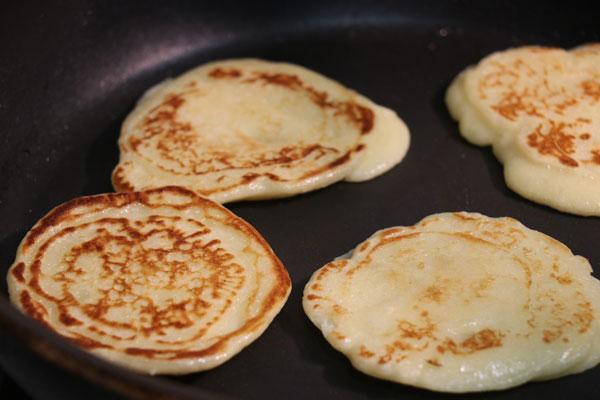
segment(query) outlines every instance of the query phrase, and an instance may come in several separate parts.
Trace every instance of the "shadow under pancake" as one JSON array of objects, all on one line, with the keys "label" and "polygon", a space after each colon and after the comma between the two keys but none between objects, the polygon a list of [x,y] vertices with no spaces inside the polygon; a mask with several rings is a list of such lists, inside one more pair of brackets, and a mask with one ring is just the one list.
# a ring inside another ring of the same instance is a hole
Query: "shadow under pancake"
[{"label": "shadow under pancake", "polygon": [[96,136],[85,159],[85,167],[86,181],[83,190],[86,193],[106,193],[114,191],[111,181],[111,174],[119,159],[119,151],[117,142],[120,132],[120,127],[126,115],[124,114],[112,120],[108,128]]},{"label": "shadow under pancake", "polygon": [[0,278],[0,292],[8,297],[8,290],[6,277],[9,269],[13,262],[20,242],[27,232],[23,230],[9,235],[1,240],[0,241],[0,270],[2,274],[2,278]]}]

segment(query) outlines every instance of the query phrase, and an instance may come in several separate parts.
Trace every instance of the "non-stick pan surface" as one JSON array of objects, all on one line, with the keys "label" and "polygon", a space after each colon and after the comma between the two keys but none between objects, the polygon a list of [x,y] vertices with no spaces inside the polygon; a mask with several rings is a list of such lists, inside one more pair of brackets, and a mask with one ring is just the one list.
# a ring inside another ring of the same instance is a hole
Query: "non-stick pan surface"
[{"label": "non-stick pan surface", "polygon": [[[254,225],[266,238],[287,267],[294,283],[291,298],[265,334],[232,360],[214,370],[177,378],[140,376],[105,363],[73,347],[22,316],[9,305],[3,277],[0,298],[0,359],[3,368],[35,398],[119,398],[113,391],[143,398],[289,398],[376,399],[482,398],[478,395],[453,396],[420,390],[371,378],[353,369],[347,359],[330,347],[300,308],[303,287],[314,270],[383,227],[412,224],[430,213],[455,210],[477,211],[492,216],[511,216],[566,243],[575,253],[589,257],[598,277],[600,272],[600,220],[567,215],[527,201],[505,188],[502,169],[490,151],[467,144],[460,136],[442,101],[447,84],[460,70],[494,51],[527,43],[567,47],[600,39],[600,9],[595,2],[498,2],[436,1],[394,2],[342,1],[324,4],[318,1],[282,2],[175,2],[75,1],[3,4],[0,17],[0,240],[2,278],[12,261],[19,241],[34,222],[55,205],[77,196],[112,191],[109,174],[119,158],[116,143],[120,124],[144,90],[163,79],[210,60],[231,57],[258,57],[297,63],[334,78],[399,113],[411,129],[413,143],[405,160],[390,172],[374,180],[360,184],[340,183],[316,192],[282,200],[231,204],[230,208]],[[600,398],[600,367],[582,374],[488,394],[485,398],[510,399]]]}]

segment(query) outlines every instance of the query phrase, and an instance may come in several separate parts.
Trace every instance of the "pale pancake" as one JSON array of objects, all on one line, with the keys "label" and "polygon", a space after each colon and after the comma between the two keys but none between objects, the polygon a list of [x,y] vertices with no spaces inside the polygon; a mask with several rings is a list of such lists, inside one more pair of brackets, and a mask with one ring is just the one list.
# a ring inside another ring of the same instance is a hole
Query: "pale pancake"
[{"label": "pale pancake", "polygon": [[120,161],[113,173],[113,184],[117,191],[134,191],[176,184],[221,203],[245,199],[261,199],[289,196],[320,188],[340,180],[363,181],[384,173],[402,160],[409,146],[409,133],[405,125],[394,112],[378,105],[322,75],[296,65],[251,59],[236,59],[206,64],[154,87],[145,94],[123,124],[119,141]]},{"label": "pale pancake", "polygon": [[477,66],[468,68],[457,77],[448,89],[446,102],[452,116],[459,121],[460,132],[469,141],[479,146],[492,145],[495,155],[504,165],[504,173],[507,184],[512,190],[529,199],[565,212],[588,216],[600,216],[600,95],[600,45],[591,44],[568,51],[556,48],[522,47],[495,53],[482,60]]},{"label": "pale pancake", "polygon": [[492,218],[474,213],[444,213],[427,217],[414,226],[389,228],[378,232],[357,247],[349,256],[335,260],[315,272],[305,287],[303,303],[305,312],[333,347],[345,354],[357,369],[372,376],[438,391],[465,392],[505,389],[528,381],[553,378],[591,368],[600,363],[600,282],[591,275],[591,266],[585,258],[575,255],[563,244],[510,218]]},{"label": "pale pancake", "polygon": [[286,301],[291,285],[285,268],[259,233],[247,223],[218,204],[176,186],[142,192],[105,194],[75,199],[55,208],[32,228],[21,243],[15,261],[7,275],[11,301],[22,311],[61,335],[95,354],[122,365],[146,373],[181,374],[213,368],[225,362],[258,337],[267,327]]}]

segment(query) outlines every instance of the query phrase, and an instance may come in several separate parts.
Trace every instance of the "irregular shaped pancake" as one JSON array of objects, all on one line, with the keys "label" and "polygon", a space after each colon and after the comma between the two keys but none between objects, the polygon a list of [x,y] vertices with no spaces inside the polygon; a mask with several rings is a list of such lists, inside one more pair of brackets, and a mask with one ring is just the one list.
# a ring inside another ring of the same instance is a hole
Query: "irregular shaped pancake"
[{"label": "irregular shaped pancake", "polygon": [[185,187],[221,203],[244,199],[260,199],[289,196],[320,188],[340,180],[363,181],[382,174],[402,160],[409,146],[408,129],[393,111],[377,105],[337,83],[316,73],[296,65],[251,59],[241,59],[208,63],[151,89],[124,122],[119,141],[120,161],[113,173],[113,184],[117,191],[133,191],[174,184]]},{"label": "irregular shaped pancake", "polygon": [[468,68],[457,77],[447,91],[446,102],[452,116],[459,121],[460,132],[469,141],[479,146],[492,145],[495,155],[504,165],[504,173],[507,184],[512,190],[533,201],[570,213],[588,216],[600,214],[600,147],[600,44],[591,44],[568,51],[556,48],[522,47],[495,53],[482,60],[477,66]]},{"label": "irregular shaped pancake", "polygon": [[490,218],[476,213],[442,213],[425,218],[415,226],[391,228],[379,231],[357,247],[349,257],[336,259],[315,272],[305,287],[303,303],[305,312],[333,347],[345,354],[357,369],[372,376],[438,391],[463,392],[505,389],[528,381],[553,378],[591,368],[600,363],[600,282],[591,275],[592,270],[586,258],[574,255],[563,244],[510,218]]},{"label": "irregular shaped pancake", "polygon": [[22,242],[8,276],[10,298],[22,311],[73,342],[106,359],[142,372],[168,374],[180,374],[209,369],[222,364],[258,337],[267,327],[286,301],[290,291],[290,281],[286,270],[265,241],[253,227],[218,204],[176,186],[149,191],[99,195],[74,199],[52,210],[31,229]]}]

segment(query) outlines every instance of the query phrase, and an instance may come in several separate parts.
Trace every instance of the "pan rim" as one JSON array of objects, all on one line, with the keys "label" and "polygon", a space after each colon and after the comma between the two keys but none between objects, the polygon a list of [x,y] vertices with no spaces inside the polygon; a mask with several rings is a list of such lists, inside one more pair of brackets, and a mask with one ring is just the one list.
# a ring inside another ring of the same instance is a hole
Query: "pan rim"
[{"label": "pan rim", "polygon": [[[187,385],[159,376],[145,375],[122,367],[104,360],[80,348],[19,311],[4,296],[0,296],[0,326],[2,330],[17,340],[26,345],[29,350],[58,367],[72,372],[97,385],[108,386],[117,393],[133,398],[147,399],[150,395],[154,398],[167,399],[202,399],[231,400],[235,398],[201,388],[194,385]],[[9,375],[11,371],[5,370]]]}]

